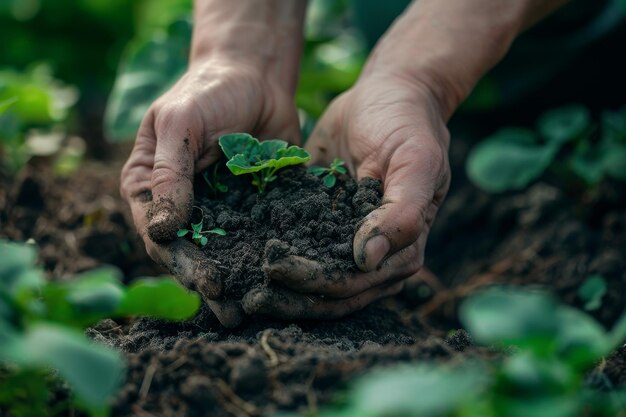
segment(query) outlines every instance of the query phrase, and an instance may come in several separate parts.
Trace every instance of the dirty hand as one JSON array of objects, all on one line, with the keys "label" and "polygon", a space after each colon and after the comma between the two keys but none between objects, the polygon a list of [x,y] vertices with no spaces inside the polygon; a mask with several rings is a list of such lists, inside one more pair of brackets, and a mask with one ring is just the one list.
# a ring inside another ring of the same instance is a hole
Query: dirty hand
[{"label": "dirty hand", "polygon": [[335,156],[344,160],[352,175],[358,178],[371,177],[381,179],[384,192],[383,205],[369,214],[356,233],[353,243],[354,259],[361,272],[346,275],[327,273],[317,262],[294,256],[288,256],[265,266],[269,277],[281,285],[249,293],[244,299],[244,309],[250,313],[261,313],[290,318],[336,318],[353,312],[380,298],[397,293],[402,289],[405,280],[418,272],[422,265],[427,237],[438,209],[446,194],[450,180],[447,152],[449,136],[442,113],[435,98],[427,87],[398,78],[372,76],[363,78],[352,88],[334,101],[319,122],[307,144],[314,165],[328,166]]},{"label": "dirty hand", "polygon": [[148,254],[156,261],[164,265],[187,287],[199,291],[223,324],[239,322],[239,307],[225,305],[219,301],[222,285],[218,282],[211,262],[195,245],[183,239],[176,239],[176,231],[186,225],[190,217],[193,201],[193,176],[204,170],[220,157],[217,141],[220,135],[232,132],[250,132],[261,138],[284,138],[293,142],[299,142],[299,128],[296,110],[291,95],[284,89],[272,83],[256,68],[225,60],[211,59],[192,65],[188,72],[167,92],[154,103],[148,111],[139,130],[134,148],[122,171],[121,180],[121,194],[130,204],[135,224],[144,241]]}]

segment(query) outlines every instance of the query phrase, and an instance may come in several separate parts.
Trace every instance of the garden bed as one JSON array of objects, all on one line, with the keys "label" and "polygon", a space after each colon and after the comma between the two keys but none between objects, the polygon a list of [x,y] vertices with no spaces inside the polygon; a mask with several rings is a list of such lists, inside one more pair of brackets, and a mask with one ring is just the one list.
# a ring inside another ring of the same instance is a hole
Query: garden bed
[{"label": "garden bed", "polygon": [[[425,272],[394,299],[384,300],[342,320],[326,322],[283,322],[259,317],[247,320],[238,329],[225,329],[206,308],[192,322],[170,323],[152,319],[104,321],[87,333],[94,339],[126,351],[129,367],[126,383],[114,401],[114,416],[253,416],[288,410],[313,411],[339,398],[348,381],[377,366],[428,359],[441,361],[496,354],[488,349],[475,347],[464,331],[448,332],[459,327],[456,312],[459,301],[479,288],[496,282],[534,285],[552,289],[564,302],[580,307],[584,305],[577,292],[584,280],[595,273],[605,277],[608,287],[600,308],[590,313],[606,326],[613,324],[626,304],[626,197],[624,188],[606,181],[596,196],[571,196],[546,183],[537,183],[524,192],[498,197],[482,193],[464,181],[458,171],[454,185],[432,231],[426,258],[431,273]],[[33,239],[41,246],[40,260],[52,279],[62,279],[68,274],[108,263],[121,267],[127,278],[164,273],[146,255],[131,225],[128,209],[118,196],[118,175],[126,149],[105,164],[89,162],[70,178],[60,179],[48,174],[45,166],[27,169],[13,185],[4,180],[0,194],[2,235],[17,240]],[[615,385],[626,382],[624,349],[613,354],[599,370]],[[259,257],[264,242],[252,249]]]}]

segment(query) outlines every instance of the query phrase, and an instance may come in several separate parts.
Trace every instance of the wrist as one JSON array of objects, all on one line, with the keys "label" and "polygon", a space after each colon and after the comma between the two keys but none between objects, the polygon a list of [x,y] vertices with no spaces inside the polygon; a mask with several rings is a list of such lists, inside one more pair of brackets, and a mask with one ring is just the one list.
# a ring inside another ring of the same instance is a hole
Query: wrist
[{"label": "wrist", "polygon": [[302,37],[302,30],[306,5],[305,0],[246,0],[246,2],[234,2],[230,0],[198,0],[195,6],[194,30],[191,43],[190,66],[213,60],[225,60],[257,68],[269,81],[274,81],[291,92],[295,91],[300,57],[303,42]]}]

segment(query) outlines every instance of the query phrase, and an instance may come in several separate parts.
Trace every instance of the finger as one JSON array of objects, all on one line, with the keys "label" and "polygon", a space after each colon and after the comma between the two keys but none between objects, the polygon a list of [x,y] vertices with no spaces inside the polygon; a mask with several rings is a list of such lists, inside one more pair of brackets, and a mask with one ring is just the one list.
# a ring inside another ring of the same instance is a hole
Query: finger
[{"label": "finger", "polygon": [[240,302],[232,300],[206,300],[207,304],[212,311],[223,326],[227,328],[233,328],[238,326],[242,322],[244,313]]},{"label": "finger", "polygon": [[[367,216],[355,235],[353,249],[355,261],[362,271],[367,272],[377,269],[383,260],[400,250],[414,243],[433,221],[439,205],[443,201],[449,180],[446,167],[447,161],[444,150],[435,146],[436,151],[421,149],[415,142],[405,142],[389,156],[387,173],[384,177],[384,193],[382,205]],[[366,170],[362,170],[358,173],[359,179],[371,173]]]},{"label": "finger", "polygon": [[334,319],[342,317],[364,308],[371,303],[379,299],[396,294],[402,290],[405,282],[400,282],[389,286],[373,288],[355,296],[343,299],[329,299],[318,296],[300,294],[284,288],[272,287],[266,287],[253,289],[244,296],[242,302],[244,311],[248,314],[262,314],[284,319]]},{"label": "finger", "polygon": [[151,178],[151,189],[153,197],[153,205],[148,213],[149,221],[147,228],[147,234],[156,244],[174,240],[178,230],[186,224],[191,212],[193,201],[193,185],[194,163],[199,152],[193,144],[198,143],[199,138],[194,136],[200,131],[199,127],[190,125],[184,126],[182,121],[196,120],[193,115],[185,114],[173,104],[160,110],[154,121],[154,130],[157,137],[154,158],[154,163]]},{"label": "finger", "polygon": [[316,294],[339,298],[344,298],[354,296],[371,288],[399,281],[416,273],[420,268],[423,262],[423,256],[425,244],[425,238],[420,237],[418,241],[394,254],[383,262],[378,269],[367,273],[349,273],[338,271],[329,271],[319,262],[299,256],[292,255],[273,261],[266,261],[263,267],[266,276],[272,280],[280,282],[286,287],[303,294]]}]

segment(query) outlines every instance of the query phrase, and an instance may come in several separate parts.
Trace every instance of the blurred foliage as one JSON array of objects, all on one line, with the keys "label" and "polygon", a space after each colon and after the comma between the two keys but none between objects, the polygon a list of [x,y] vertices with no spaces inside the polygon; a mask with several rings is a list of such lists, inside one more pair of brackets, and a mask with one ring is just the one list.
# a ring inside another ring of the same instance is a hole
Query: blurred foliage
[{"label": "blurred foliage", "polygon": [[[590,384],[587,374],[603,357],[622,344],[626,336],[626,313],[618,322],[612,331],[608,331],[582,311],[560,303],[548,293],[518,288],[491,288],[473,295],[461,305],[460,319],[476,343],[501,349],[501,358],[487,362],[477,359],[447,364],[424,363],[386,368],[368,373],[351,386],[343,405],[322,411],[320,417],[381,417],[393,416],[438,417],[581,417],[585,416],[604,417],[615,416],[626,408],[626,393],[609,386],[594,389]],[[607,379],[599,370],[591,373],[602,381]]]},{"label": "blurred foliage", "polygon": [[34,137],[32,130],[37,129],[39,135],[55,131],[61,135],[64,130],[63,124],[66,120],[70,109],[77,99],[77,90],[53,78],[50,69],[47,65],[40,64],[34,66],[23,72],[5,69],[0,71],[0,154],[2,158],[1,163],[7,168],[9,172],[15,174],[26,163],[29,157],[42,149],[32,145],[37,143],[36,139],[29,141],[28,136]]},{"label": "blurred foliage", "polygon": [[[169,18],[164,11],[158,19],[154,18],[144,31],[131,41],[124,53],[106,111],[105,132],[108,139],[113,142],[132,140],[148,107],[186,71],[192,24],[189,18],[189,9],[185,9],[183,2],[179,2],[178,7],[172,7],[168,10]],[[319,117],[332,98],[351,86],[357,79],[367,54],[364,40],[349,26],[347,1],[314,0],[309,7],[305,32],[305,43],[301,63],[300,80],[296,96],[296,103],[301,110],[305,132],[310,130],[314,120]]]},{"label": "blurred foliage", "polygon": [[[88,271],[65,282],[50,282],[45,279],[41,270],[35,263],[37,254],[33,246],[0,240],[0,412],[22,417],[41,417],[57,415],[76,407],[94,416],[107,415],[107,401],[116,391],[123,379],[124,363],[120,354],[116,351],[88,340],[83,333],[86,327],[108,317],[148,316],[171,320],[180,320],[192,317],[201,305],[199,296],[188,291],[169,278],[150,278],[140,279],[127,288],[120,283],[120,271],[111,267]],[[52,386],[58,387],[51,369],[67,382],[72,392],[67,402],[59,402],[49,391]],[[167,301],[154,303],[155,299]]]},{"label": "blurred foliage", "polygon": [[539,178],[550,168],[565,185],[573,183],[588,187],[596,187],[606,176],[626,182],[626,107],[616,111],[604,111],[598,123],[593,122],[588,110],[582,105],[570,105],[545,112],[537,122],[536,131],[522,128],[503,128],[481,142],[471,150],[466,164],[467,174],[476,185],[489,192],[498,192],[523,189]]}]

